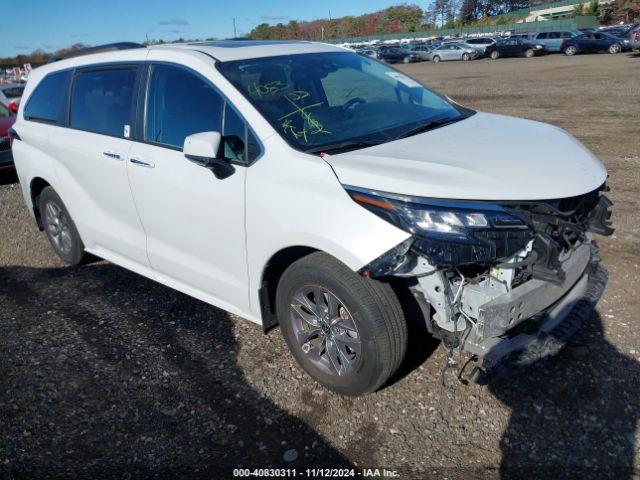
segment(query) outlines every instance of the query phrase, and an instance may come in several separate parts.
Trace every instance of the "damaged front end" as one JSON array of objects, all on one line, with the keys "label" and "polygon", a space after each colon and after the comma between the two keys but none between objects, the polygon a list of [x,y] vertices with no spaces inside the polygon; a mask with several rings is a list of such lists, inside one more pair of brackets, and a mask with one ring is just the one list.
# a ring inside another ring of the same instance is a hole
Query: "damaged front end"
[{"label": "damaged front end", "polygon": [[611,235],[611,203],[605,195],[605,186],[584,195],[558,200],[515,202],[478,202],[434,200],[371,191],[350,187],[346,188],[354,201],[398,227],[411,233],[412,237],[363,268],[361,274],[375,278],[388,277],[404,277],[422,310],[429,331],[452,350],[466,351],[478,359],[479,372],[495,371],[508,360],[521,366],[557,350],[579,326],[581,319],[576,320],[575,309],[587,302],[593,307],[599,298],[606,282],[606,272],[598,264],[599,258],[591,234]]}]

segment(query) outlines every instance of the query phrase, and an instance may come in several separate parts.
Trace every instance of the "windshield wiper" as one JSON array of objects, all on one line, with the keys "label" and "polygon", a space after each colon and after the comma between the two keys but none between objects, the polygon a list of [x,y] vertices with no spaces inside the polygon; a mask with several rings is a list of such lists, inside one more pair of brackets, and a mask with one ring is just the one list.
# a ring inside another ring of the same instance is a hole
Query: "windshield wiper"
[{"label": "windshield wiper", "polygon": [[405,138],[434,129],[434,128],[444,126],[451,123],[454,123],[465,118],[467,118],[463,116],[459,117],[435,120],[431,121],[409,130],[396,137],[394,140]]},{"label": "windshield wiper", "polygon": [[325,154],[339,153],[377,145],[383,142],[379,141],[350,141],[342,143],[330,144],[320,147],[316,147],[304,151],[307,153],[327,153]]}]

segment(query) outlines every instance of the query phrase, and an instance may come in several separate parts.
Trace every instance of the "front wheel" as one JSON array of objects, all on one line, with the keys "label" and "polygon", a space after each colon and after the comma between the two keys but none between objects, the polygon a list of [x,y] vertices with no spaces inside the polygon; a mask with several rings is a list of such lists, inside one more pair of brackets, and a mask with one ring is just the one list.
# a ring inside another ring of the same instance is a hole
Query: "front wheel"
[{"label": "front wheel", "polygon": [[568,46],[565,50],[565,54],[569,56],[572,56],[576,54],[577,52],[577,48],[574,46]]},{"label": "front wheel", "polygon": [[616,43],[611,45],[610,46],[608,50],[610,54],[616,54],[620,53],[621,49],[621,45]]},{"label": "front wheel", "polygon": [[532,58],[535,54],[536,53],[532,50],[534,49],[527,49],[525,52],[525,57],[528,58]]},{"label": "front wheel", "polygon": [[363,277],[329,255],[318,252],[296,261],[284,273],[278,285],[276,297],[276,307],[282,334],[292,354],[300,366],[315,380],[335,392],[349,396],[356,396],[377,390],[396,372],[404,357],[407,346],[407,326],[399,301],[390,286],[379,281]]},{"label": "front wheel", "polygon": [[498,51],[496,50],[495,50],[490,53],[490,57],[493,61],[494,60],[498,59],[500,55]]},{"label": "front wheel", "polygon": [[471,60],[470,59],[470,55],[468,53],[464,53],[462,56],[462,60],[465,61]]},{"label": "front wheel", "polygon": [[409,64],[411,60],[410,59],[409,57],[404,57],[403,59],[403,63],[405,64]]},{"label": "front wheel", "polygon": [[55,252],[61,260],[70,265],[77,265],[81,263],[85,256],[84,245],[81,239],[73,221],[66,207],[59,196],[52,187],[47,187],[42,190],[37,200],[39,212],[43,227],[51,245]]},{"label": "front wheel", "polygon": [[433,58],[433,62],[435,63],[439,63],[441,60],[439,56],[434,56]]}]

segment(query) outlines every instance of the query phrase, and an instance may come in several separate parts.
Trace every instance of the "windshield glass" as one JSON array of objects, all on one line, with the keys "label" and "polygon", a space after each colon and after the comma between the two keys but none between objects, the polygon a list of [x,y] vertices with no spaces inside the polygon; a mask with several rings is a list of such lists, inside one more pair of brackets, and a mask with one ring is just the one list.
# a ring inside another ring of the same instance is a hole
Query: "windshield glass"
[{"label": "windshield glass", "polygon": [[393,140],[424,126],[440,124],[465,118],[468,114],[407,76],[372,59],[348,52],[331,52],[250,59],[220,63],[219,68],[225,77],[246,96],[289,144],[302,151],[318,151],[338,146],[359,143],[364,146]]}]

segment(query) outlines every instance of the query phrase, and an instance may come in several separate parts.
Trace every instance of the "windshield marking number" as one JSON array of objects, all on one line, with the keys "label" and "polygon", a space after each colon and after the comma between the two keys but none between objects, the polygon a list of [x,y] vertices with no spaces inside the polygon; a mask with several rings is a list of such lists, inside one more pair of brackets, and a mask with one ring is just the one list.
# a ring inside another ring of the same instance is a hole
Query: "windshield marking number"
[{"label": "windshield marking number", "polygon": [[[281,125],[284,132],[292,134],[296,140],[303,138],[306,144],[308,141],[308,135],[315,135],[321,133],[332,135],[332,133],[324,128],[324,125],[315,118],[309,110],[320,106],[324,102],[320,102],[306,106],[301,106],[295,102],[310,96],[307,91],[295,91],[283,96],[295,109],[289,113],[277,119],[283,123]],[[299,114],[304,122],[304,126],[302,130],[297,130],[292,124],[291,117]]]}]

